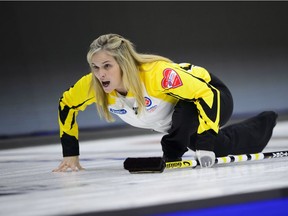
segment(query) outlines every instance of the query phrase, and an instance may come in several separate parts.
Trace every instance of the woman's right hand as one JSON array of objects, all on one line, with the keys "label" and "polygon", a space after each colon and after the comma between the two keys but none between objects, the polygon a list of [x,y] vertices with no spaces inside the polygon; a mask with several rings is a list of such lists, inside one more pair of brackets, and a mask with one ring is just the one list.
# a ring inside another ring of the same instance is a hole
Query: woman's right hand
[{"label": "woman's right hand", "polygon": [[79,156],[70,156],[68,157],[64,157],[62,161],[59,166],[52,171],[53,172],[65,172],[69,169],[73,170],[71,171],[76,171],[85,170],[80,164],[79,160]]}]

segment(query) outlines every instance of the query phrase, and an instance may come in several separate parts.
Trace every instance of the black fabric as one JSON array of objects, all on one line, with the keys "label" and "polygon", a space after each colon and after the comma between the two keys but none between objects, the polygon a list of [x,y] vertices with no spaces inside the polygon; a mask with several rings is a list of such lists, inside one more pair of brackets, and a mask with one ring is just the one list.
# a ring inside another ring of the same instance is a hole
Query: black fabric
[{"label": "black fabric", "polygon": [[[167,134],[163,136],[161,141],[164,157],[173,158],[180,158],[188,149],[188,148],[194,151],[199,150],[206,150],[215,152],[216,157],[226,156],[230,154],[236,155],[241,154],[257,153],[263,151],[263,150],[272,136],[273,129],[276,124],[277,114],[272,111],[263,112],[256,116],[250,118],[246,120],[220,129],[218,134],[212,130],[205,131],[201,134],[197,134],[197,130],[199,125],[198,112],[195,103],[181,100],[175,106],[172,118],[172,124],[170,129]],[[227,123],[231,116],[233,109],[233,101],[231,93],[225,85],[216,77],[211,74],[212,79],[211,84],[219,90],[221,95],[220,102],[220,127]]]},{"label": "black fabric", "polygon": [[248,154],[262,152],[268,143],[272,135],[276,122],[278,116],[275,112],[271,111],[267,111],[259,114],[246,120],[226,127],[222,129],[217,137],[217,145],[215,145],[214,151],[217,157],[225,156],[229,154],[235,155],[242,154]]},{"label": "black fabric", "polygon": [[[174,109],[174,112],[172,118],[172,124],[168,134],[163,136],[161,142],[164,155],[170,158],[175,158],[180,157],[188,150],[187,146],[188,147],[193,150],[206,150],[213,151],[217,141],[216,136],[218,136],[214,131],[210,130],[205,132],[200,135],[197,135],[197,130],[199,126],[198,113],[197,107],[192,101],[190,102],[182,100],[179,100]],[[216,77],[211,73],[211,80],[210,84],[212,85],[220,91],[220,126],[223,126],[230,118],[232,114],[233,108],[233,99],[231,94],[228,88]]]},{"label": "black fabric", "polygon": [[79,143],[75,136],[71,136],[69,135],[64,132],[62,136],[61,137],[62,149],[63,157],[71,156],[75,156],[79,155]]},{"label": "black fabric", "polygon": [[164,154],[162,158],[165,163],[168,162],[182,161],[182,157],[173,158],[169,158],[165,155]]},{"label": "black fabric", "polygon": [[[172,133],[165,135],[162,139],[162,147],[164,154],[170,157],[181,157],[189,148],[194,151],[199,150],[210,150],[215,152],[216,157],[220,157],[230,155],[246,154],[262,152],[271,138],[276,122],[278,115],[272,111],[267,111],[259,114],[244,121],[230,125],[221,129],[218,134],[212,131],[208,131],[198,136],[196,132],[190,136],[194,129],[193,124],[189,124],[182,122],[181,127],[173,128]],[[190,137],[189,141],[187,143],[187,137]],[[186,130],[181,130],[183,126]],[[163,140],[171,142],[163,142]]]},{"label": "black fabric", "polygon": [[167,134],[162,137],[161,142],[162,148],[164,155],[170,158],[175,158],[180,157],[188,150],[187,148],[190,143],[190,137],[197,132],[197,129],[199,124],[198,117],[198,113],[195,104],[193,103],[183,101],[179,101],[175,107],[174,112],[172,116],[172,124],[170,129]]}]

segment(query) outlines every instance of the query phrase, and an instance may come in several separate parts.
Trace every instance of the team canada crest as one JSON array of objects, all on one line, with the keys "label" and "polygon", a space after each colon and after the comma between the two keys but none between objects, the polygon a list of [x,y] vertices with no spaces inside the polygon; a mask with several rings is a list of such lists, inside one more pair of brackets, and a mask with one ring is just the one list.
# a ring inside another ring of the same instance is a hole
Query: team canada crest
[{"label": "team canada crest", "polygon": [[166,89],[175,88],[182,86],[183,83],[182,82],[180,78],[180,77],[177,72],[170,68],[166,68],[163,72],[163,76],[162,83],[161,82],[162,87]]}]

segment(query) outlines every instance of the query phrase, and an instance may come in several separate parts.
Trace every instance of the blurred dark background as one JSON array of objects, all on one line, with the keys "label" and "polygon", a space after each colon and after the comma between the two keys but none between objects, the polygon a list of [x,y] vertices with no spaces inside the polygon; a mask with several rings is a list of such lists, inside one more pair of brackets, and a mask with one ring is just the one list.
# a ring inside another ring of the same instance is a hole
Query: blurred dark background
[{"label": "blurred dark background", "polygon": [[[90,43],[100,35],[108,33],[118,33],[130,39],[136,45],[136,49],[141,52],[158,54],[166,56],[177,62],[188,62],[204,67],[221,78],[231,90],[234,97],[235,106],[233,118],[244,117],[257,113],[263,110],[276,110],[282,117],[288,113],[288,2],[161,2],[109,2],[0,2],[0,21],[1,25],[0,88],[1,93],[0,108],[0,138],[4,139],[19,136],[51,134],[58,134],[57,112],[58,106],[58,99],[63,92],[89,71],[86,56]],[[103,120],[99,120],[95,106],[91,106],[84,112],[79,113],[78,119],[80,130],[92,130],[100,128],[120,126],[125,125],[119,119],[113,124],[107,125]]]}]

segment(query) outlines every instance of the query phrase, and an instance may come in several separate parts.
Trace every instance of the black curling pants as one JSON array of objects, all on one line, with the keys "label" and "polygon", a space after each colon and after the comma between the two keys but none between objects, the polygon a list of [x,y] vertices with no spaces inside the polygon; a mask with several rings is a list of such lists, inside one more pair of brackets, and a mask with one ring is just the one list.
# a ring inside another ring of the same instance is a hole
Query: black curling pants
[{"label": "black curling pants", "polygon": [[[163,136],[161,142],[164,155],[169,158],[174,158],[181,157],[188,149],[188,148],[194,151],[199,150],[207,150],[214,151],[217,157],[226,156],[230,154],[236,155],[241,154],[257,153],[263,150],[272,136],[273,129],[276,123],[277,115],[275,112],[271,111],[263,112],[258,115],[238,123],[233,124],[220,129],[217,135],[212,129],[199,135],[197,131],[199,125],[198,116],[198,111],[195,104],[191,102],[180,101],[176,104],[172,118],[172,125],[167,134]],[[221,91],[221,105],[220,126],[223,126],[230,118],[233,108],[233,101],[229,89]]]}]

